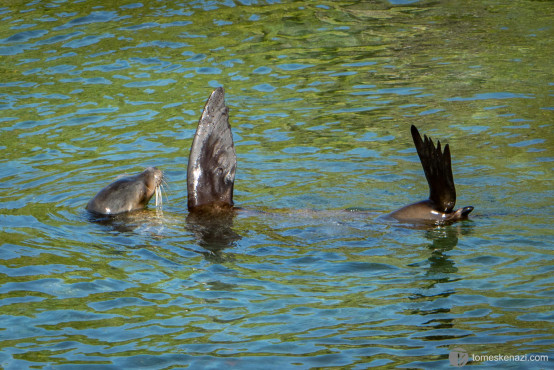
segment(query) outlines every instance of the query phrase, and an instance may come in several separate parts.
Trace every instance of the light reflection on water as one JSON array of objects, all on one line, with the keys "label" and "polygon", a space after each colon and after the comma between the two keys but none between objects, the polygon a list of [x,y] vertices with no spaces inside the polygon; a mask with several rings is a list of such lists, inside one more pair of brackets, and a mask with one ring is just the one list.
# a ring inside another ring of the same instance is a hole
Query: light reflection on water
[{"label": "light reflection on water", "polygon": [[[500,2],[438,5],[419,1],[371,3],[268,2],[122,3],[117,6],[51,2],[13,3],[0,7],[0,148],[3,153],[0,187],[0,262],[0,365],[6,368],[92,363],[114,368],[215,367],[366,367],[371,366],[448,367],[448,351],[459,346],[474,354],[552,354],[551,298],[552,178],[551,90],[546,77],[552,71],[549,4],[536,1],[533,7],[506,7]],[[235,200],[243,209],[232,219],[198,220],[186,213],[186,160],[199,114],[212,88],[222,85],[226,88],[238,158]],[[431,230],[409,228],[383,219],[384,214],[427,195],[425,181],[409,135],[409,124],[451,146],[459,205],[475,205],[474,220]],[[83,207],[97,191],[121,173],[135,173],[152,164],[163,169],[169,183],[162,213],[151,208],[109,224],[92,222]],[[523,365],[545,368],[545,363]]]}]

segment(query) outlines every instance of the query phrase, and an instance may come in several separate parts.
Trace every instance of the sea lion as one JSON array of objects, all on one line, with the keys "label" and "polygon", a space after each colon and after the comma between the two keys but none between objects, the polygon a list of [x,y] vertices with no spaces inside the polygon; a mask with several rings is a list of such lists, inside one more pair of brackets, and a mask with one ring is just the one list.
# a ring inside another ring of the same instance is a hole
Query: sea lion
[{"label": "sea lion", "polygon": [[219,87],[212,92],[205,105],[191,146],[188,164],[187,173],[188,212],[218,212],[232,210],[234,205],[233,198],[233,193],[236,165],[236,155],[229,120],[229,109],[225,104],[223,87]]},{"label": "sea lion", "polygon": [[112,183],[101,190],[87,203],[86,209],[90,212],[99,215],[115,215],[144,208],[148,203],[154,194],[156,195],[156,205],[161,199],[160,187],[163,179],[163,172],[155,167],[148,167],[141,173],[134,176],[121,178]]},{"label": "sea lion", "polygon": [[[229,119],[229,110],[225,104],[223,87],[219,87],[212,92],[206,103],[198,124],[190,152],[187,171],[188,211],[194,215],[205,214],[209,217],[213,214],[234,210],[233,191],[236,167],[236,156]],[[406,206],[388,215],[401,222],[443,224],[465,219],[474,208],[470,206],[453,211],[456,199],[456,195],[451,166],[451,161],[449,145],[446,145],[443,153],[439,140],[436,149],[431,139],[426,136],[422,139],[416,127],[412,125],[411,130],[412,136],[430,188],[429,199]]]},{"label": "sea lion", "polygon": [[456,200],[456,194],[451,165],[451,156],[448,143],[444,147],[444,151],[442,151],[440,141],[437,141],[437,147],[435,147],[431,138],[425,135],[423,141],[416,127],[412,124],[411,129],[412,137],[428,183],[430,191],[429,199],[408,205],[398,210],[391,213],[390,216],[399,221],[413,223],[427,223],[442,224],[449,223],[460,220],[467,219],[469,214],[474,208],[473,206],[467,206],[453,211]]}]

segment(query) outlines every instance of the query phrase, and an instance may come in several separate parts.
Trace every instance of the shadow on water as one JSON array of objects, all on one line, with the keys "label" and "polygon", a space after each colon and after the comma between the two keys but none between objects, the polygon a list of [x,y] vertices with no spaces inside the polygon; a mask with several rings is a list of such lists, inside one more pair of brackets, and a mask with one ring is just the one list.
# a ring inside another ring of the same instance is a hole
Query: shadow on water
[{"label": "shadow on water", "polygon": [[[419,291],[410,296],[410,300],[416,304],[416,308],[411,310],[410,315],[435,317],[451,314],[451,307],[441,304],[437,304],[439,300],[446,299],[451,296],[458,294],[459,292],[451,288],[449,283],[460,281],[459,271],[454,261],[448,256],[447,252],[451,251],[458,245],[459,237],[471,234],[474,226],[472,221],[467,220],[456,224],[441,227],[429,228],[424,232],[424,236],[429,242],[426,247],[431,253],[426,262],[422,262],[411,264],[412,267],[424,264],[428,265],[424,276],[428,283],[421,287]],[[446,340],[452,340],[461,338],[472,334],[437,334],[436,329],[446,329],[451,330],[456,328],[456,319],[445,317],[441,319],[432,319],[426,323],[425,327],[429,332],[423,336],[427,341]]]},{"label": "shadow on water", "polygon": [[123,233],[131,233],[137,230],[137,228],[147,225],[151,225],[157,222],[161,223],[163,219],[163,212],[157,209],[154,211],[146,209],[114,215],[102,215],[86,212],[86,219],[90,222],[103,226],[108,230]]},{"label": "shadow on water", "polygon": [[[456,268],[454,262],[444,253],[453,249],[458,245],[459,235],[469,235],[472,231],[473,225],[472,221],[464,221],[464,222],[444,227],[439,227],[427,230],[424,236],[432,242],[427,247],[432,251],[432,255],[428,258],[430,265],[428,271],[427,276],[437,276],[458,272],[458,269]],[[437,277],[432,286],[433,286],[437,283],[448,282],[450,278],[446,275],[443,277]]]},{"label": "shadow on water", "polygon": [[[233,220],[235,215],[235,211],[218,214],[190,213],[186,216],[185,226],[185,230],[193,236],[197,244],[202,250],[181,246],[181,248],[194,253],[202,255],[208,261],[214,263],[222,263],[229,259],[224,255],[223,250],[227,248],[235,247],[237,241],[242,238],[238,233],[233,230]],[[128,234],[135,233],[140,230],[150,230],[157,227],[163,228],[163,224],[175,222],[170,220],[164,213],[158,210],[154,211],[146,209],[117,215],[98,215],[87,212],[86,217],[89,222],[102,226],[106,231],[124,234]]]},{"label": "shadow on water", "polygon": [[[367,222],[393,224],[398,228],[418,230],[424,231],[425,237],[431,242],[427,247],[432,251],[432,255],[429,259],[431,266],[429,270],[430,275],[457,271],[453,264],[444,254],[456,247],[459,235],[467,235],[471,233],[474,226],[473,221],[467,220],[458,223],[447,225],[426,224],[422,223],[416,224],[400,223],[388,217],[358,210],[349,209],[345,212],[327,211],[301,212],[303,216],[315,220],[323,217],[318,223],[325,223],[325,218],[332,214],[332,218],[336,221],[342,217],[346,219],[353,214],[363,218],[367,217]],[[203,254],[214,262],[222,262],[224,249],[235,247],[242,238],[234,229],[234,220],[239,212],[246,212],[250,215],[272,215],[276,217],[283,216],[282,210],[277,209],[273,212],[237,208],[227,212],[191,212],[187,214],[185,221],[185,230],[193,236],[197,245],[208,252],[195,252]],[[99,215],[86,212],[86,218],[89,222],[100,225],[108,230],[123,233],[134,233],[140,228],[146,228],[167,223],[180,222],[175,220],[171,221],[160,209],[153,210],[145,209],[117,215]],[[299,216],[299,211],[284,211],[287,218]]]},{"label": "shadow on water", "polygon": [[[221,253],[224,249],[236,246],[236,242],[241,239],[241,236],[233,230],[233,222],[236,212],[231,211],[217,214],[207,213],[189,213],[186,218],[186,224],[185,229],[193,235],[198,245],[209,252],[198,252],[204,254],[207,258],[212,259],[217,255],[215,262],[220,262],[219,259],[223,258]],[[154,211],[146,209],[137,211],[115,215],[99,215],[87,212],[86,217],[89,222],[100,225],[108,230],[123,233],[130,233],[135,232],[138,228],[164,222],[164,216],[163,212],[158,210]]]},{"label": "shadow on water", "polygon": [[[474,227],[473,221],[466,220],[459,223],[446,226],[425,227],[419,226],[413,228],[424,230],[424,236],[430,243],[426,246],[431,252],[431,256],[427,259],[429,266],[425,275],[430,279],[431,283],[427,288],[433,288],[438,283],[450,282],[450,278],[449,274],[457,273],[458,269],[446,253],[452,250],[458,245],[460,235],[466,236],[471,234]],[[420,265],[420,262],[411,265]]]},{"label": "shadow on water", "polygon": [[216,214],[208,213],[189,213],[186,219],[186,229],[193,234],[198,244],[209,252],[198,252],[205,256],[208,261],[219,263],[225,260],[224,256],[222,252],[224,249],[236,246],[236,242],[242,237],[233,230],[233,220],[236,213],[235,210]]}]

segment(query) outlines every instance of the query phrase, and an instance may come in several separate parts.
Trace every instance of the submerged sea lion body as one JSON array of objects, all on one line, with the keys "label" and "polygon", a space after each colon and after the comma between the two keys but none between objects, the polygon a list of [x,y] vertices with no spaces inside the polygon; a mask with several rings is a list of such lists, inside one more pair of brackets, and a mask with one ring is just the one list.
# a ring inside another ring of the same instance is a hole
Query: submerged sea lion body
[{"label": "submerged sea lion body", "polygon": [[416,127],[412,124],[411,129],[412,137],[428,183],[430,191],[429,199],[406,206],[390,214],[391,217],[401,222],[420,223],[431,223],[438,224],[449,223],[465,219],[474,208],[471,206],[464,207],[454,211],[456,199],[456,194],[451,165],[450,145],[446,144],[442,152],[440,141],[438,141],[436,148],[431,139],[426,136],[422,139]]},{"label": "submerged sea lion body", "polygon": [[431,200],[426,200],[408,205],[390,214],[390,216],[401,222],[408,222],[441,224],[453,222],[460,220],[467,219],[469,214],[475,207],[470,206],[464,207],[452,212],[442,212],[438,211],[436,206]]},{"label": "submerged sea lion body", "polygon": [[89,212],[100,215],[114,215],[132,211],[144,208],[148,203],[154,194],[158,194],[163,177],[163,172],[155,167],[148,167],[141,173],[134,176],[126,177],[117,180],[99,191],[97,195],[88,202],[86,208]]}]

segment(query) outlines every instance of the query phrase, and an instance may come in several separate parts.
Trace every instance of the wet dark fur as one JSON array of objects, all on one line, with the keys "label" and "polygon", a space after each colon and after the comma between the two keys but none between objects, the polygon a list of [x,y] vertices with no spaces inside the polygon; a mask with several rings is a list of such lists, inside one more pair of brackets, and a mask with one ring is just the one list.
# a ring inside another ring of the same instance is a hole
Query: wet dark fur
[{"label": "wet dark fur", "polygon": [[188,211],[203,212],[210,210],[224,210],[233,208],[233,190],[236,166],[236,157],[229,119],[229,111],[225,104],[223,87],[218,87],[211,95],[206,103],[191,147],[187,171]]},{"label": "wet dark fur", "polygon": [[141,173],[134,176],[126,177],[117,180],[99,191],[97,195],[88,202],[86,209],[90,212],[97,215],[114,215],[141,209],[145,207],[155,193],[155,189],[161,184],[163,176],[163,172],[155,167],[149,167]]}]

